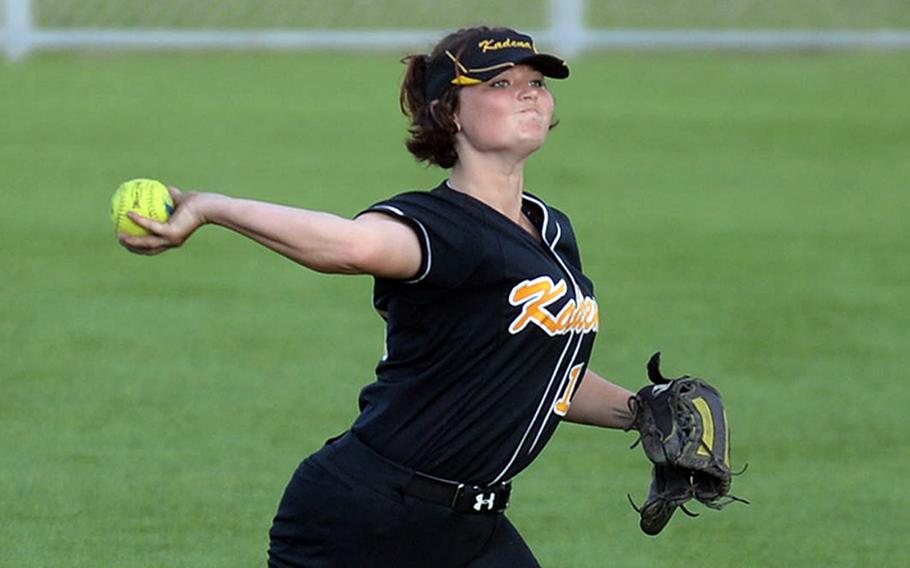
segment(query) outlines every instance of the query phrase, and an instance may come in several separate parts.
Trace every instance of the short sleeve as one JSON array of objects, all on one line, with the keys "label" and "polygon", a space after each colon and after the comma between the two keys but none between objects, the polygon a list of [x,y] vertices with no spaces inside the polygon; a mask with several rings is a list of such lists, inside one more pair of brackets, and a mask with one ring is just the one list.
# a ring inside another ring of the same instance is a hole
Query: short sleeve
[{"label": "short sleeve", "polygon": [[420,284],[441,287],[453,287],[466,279],[478,264],[478,256],[472,253],[471,243],[477,240],[476,226],[459,206],[431,192],[411,192],[398,195],[373,205],[361,213],[372,212],[382,213],[396,218],[412,227],[420,242],[422,253],[421,264],[416,276],[403,282],[411,284]]}]

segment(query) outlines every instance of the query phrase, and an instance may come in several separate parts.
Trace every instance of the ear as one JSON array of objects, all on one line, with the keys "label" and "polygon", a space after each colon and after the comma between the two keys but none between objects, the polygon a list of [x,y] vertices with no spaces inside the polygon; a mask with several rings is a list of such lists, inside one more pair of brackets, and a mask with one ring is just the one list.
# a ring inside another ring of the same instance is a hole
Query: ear
[{"label": "ear", "polygon": [[[461,125],[458,119],[457,113],[453,113],[451,117],[452,121],[456,127],[456,132],[460,132],[462,129]],[[431,102],[431,114],[435,116],[436,108],[439,103],[438,99]]]}]

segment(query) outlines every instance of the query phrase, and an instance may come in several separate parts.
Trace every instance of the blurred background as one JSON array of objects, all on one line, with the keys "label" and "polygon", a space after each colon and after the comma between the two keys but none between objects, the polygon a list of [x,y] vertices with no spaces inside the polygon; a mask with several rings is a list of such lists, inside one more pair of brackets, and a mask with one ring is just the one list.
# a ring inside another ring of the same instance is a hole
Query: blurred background
[{"label": "blurred background", "polygon": [[297,462],[352,423],[359,393],[382,353],[383,325],[371,308],[371,279],[313,274],[221,228],[204,228],[183,249],[153,258],[131,256],[116,244],[108,216],[110,195],[123,180],[149,176],[186,189],[216,191],[352,216],[373,202],[406,190],[433,187],[447,172],[417,165],[403,147],[407,124],[397,106],[403,54],[427,50],[446,31],[483,22],[530,30],[542,47],[570,58],[571,79],[552,82],[560,125],[527,167],[527,187],[571,216],[602,310],[592,369],[633,390],[644,384],[646,358],[662,350],[666,375],[693,373],[713,380],[724,394],[731,422],[734,467],[751,464],[733,491],[753,502],[691,519],[679,515],[658,538],[643,536],[625,494],[644,499],[650,470],[632,435],[564,424],[537,462],[516,480],[511,516],[544,566],[574,568],[613,566],[904,566],[910,529],[906,414],[910,304],[910,196],[910,4],[903,0],[563,1],[216,1],[0,0],[0,189],[7,205],[0,209],[0,567],[264,566],[271,517]]}]

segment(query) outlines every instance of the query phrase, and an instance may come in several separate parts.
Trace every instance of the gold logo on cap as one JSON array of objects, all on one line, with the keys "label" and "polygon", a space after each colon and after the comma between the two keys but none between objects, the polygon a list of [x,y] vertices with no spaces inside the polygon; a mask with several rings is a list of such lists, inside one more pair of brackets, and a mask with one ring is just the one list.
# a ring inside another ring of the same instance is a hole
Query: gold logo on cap
[{"label": "gold logo on cap", "polygon": [[521,40],[515,40],[510,38],[504,39],[506,40],[496,41],[489,39],[481,40],[478,45],[483,53],[502,49],[513,48],[522,48],[534,50],[532,42]]}]

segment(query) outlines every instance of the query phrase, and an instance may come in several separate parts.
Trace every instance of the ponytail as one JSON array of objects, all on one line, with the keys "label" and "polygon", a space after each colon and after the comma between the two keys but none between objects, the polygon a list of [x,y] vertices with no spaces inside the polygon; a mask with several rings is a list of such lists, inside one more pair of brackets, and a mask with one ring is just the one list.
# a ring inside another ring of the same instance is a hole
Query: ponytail
[{"label": "ponytail", "polygon": [[425,89],[426,78],[428,62],[428,56],[423,54],[414,54],[405,57],[400,61],[406,65],[406,69],[400,93],[400,106],[403,113],[407,116],[411,116],[414,111],[421,108],[427,104],[426,100]]},{"label": "ponytail", "polygon": [[407,148],[418,161],[423,161],[445,168],[451,168],[458,159],[454,146],[454,137],[458,130],[454,118],[457,107],[458,96],[456,88],[449,88],[437,99],[428,102],[425,90],[429,56],[422,54],[414,54],[401,59],[406,68],[400,91],[400,107],[403,114],[409,118],[410,126],[408,130],[410,137],[405,143]]}]

